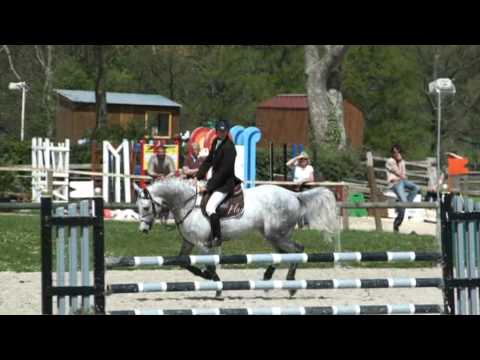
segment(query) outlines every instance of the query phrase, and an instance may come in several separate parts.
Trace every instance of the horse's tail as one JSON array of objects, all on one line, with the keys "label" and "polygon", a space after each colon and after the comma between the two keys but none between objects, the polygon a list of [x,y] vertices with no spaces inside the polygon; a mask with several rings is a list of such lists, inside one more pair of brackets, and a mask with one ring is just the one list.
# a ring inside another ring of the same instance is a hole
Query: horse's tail
[{"label": "horse's tail", "polygon": [[339,228],[339,223],[337,215],[336,199],[333,193],[329,190],[325,188],[318,188],[311,190],[296,194],[302,205],[304,215],[310,226],[310,228],[321,231],[326,231],[327,233],[334,234],[338,232]]}]

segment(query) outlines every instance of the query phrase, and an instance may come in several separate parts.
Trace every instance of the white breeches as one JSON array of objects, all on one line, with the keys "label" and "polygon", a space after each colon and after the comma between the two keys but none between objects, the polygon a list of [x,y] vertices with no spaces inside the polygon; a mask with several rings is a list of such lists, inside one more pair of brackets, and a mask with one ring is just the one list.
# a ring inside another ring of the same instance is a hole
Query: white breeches
[{"label": "white breeches", "polygon": [[206,212],[208,216],[215,214],[218,207],[226,198],[228,194],[226,194],[219,192],[214,192],[209,200],[209,201],[206,207]]}]

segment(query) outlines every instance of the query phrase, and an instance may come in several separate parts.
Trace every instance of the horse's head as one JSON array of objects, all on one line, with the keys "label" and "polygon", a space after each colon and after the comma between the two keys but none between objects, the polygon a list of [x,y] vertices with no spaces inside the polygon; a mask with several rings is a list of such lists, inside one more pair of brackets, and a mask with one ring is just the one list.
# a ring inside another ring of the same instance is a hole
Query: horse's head
[{"label": "horse's head", "polygon": [[139,231],[148,234],[153,227],[155,220],[157,212],[157,207],[161,206],[163,201],[160,199],[154,199],[148,189],[142,189],[135,184],[134,183],[134,187],[137,193],[137,205],[140,218],[140,224]]},{"label": "horse's head", "polygon": [[174,215],[183,210],[188,206],[188,210],[192,208],[191,204],[193,200],[197,198],[196,188],[190,183],[176,179],[169,179],[157,182],[146,189],[142,189],[135,184],[134,186],[138,195],[137,204],[140,217],[140,232],[148,233],[152,228],[157,215],[161,215],[163,210],[168,208]]}]

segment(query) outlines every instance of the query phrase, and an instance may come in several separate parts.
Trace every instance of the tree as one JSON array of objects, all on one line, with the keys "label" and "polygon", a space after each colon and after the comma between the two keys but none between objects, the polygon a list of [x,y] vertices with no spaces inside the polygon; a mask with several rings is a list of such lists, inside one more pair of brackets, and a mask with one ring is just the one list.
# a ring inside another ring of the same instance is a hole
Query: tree
[{"label": "tree", "polygon": [[105,45],[93,45],[94,56],[95,60],[96,68],[96,84],[95,88],[96,110],[96,127],[94,133],[99,129],[107,128],[108,122],[107,95],[106,82],[107,71],[106,66]]},{"label": "tree", "polygon": [[107,87],[108,76],[110,72],[110,68],[114,67],[113,62],[116,56],[122,57],[124,55],[121,51],[123,47],[128,48],[128,45],[87,45],[83,47],[83,54],[79,54],[88,67],[92,68],[95,74],[95,89],[96,111],[96,124],[91,137],[95,138],[97,131],[108,127]]},{"label": "tree", "polygon": [[392,143],[400,143],[407,152],[410,159],[422,160],[433,155],[431,151],[435,132],[431,131],[432,114],[428,108],[428,101],[424,94],[422,78],[424,73],[419,65],[412,47],[404,47],[388,45],[365,45],[352,47],[344,59],[342,76],[343,92],[347,98],[363,111],[366,121],[365,144],[367,148],[378,153],[388,155]]},{"label": "tree", "polygon": [[0,52],[5,52],[8,60],[9,66],[11,71],[15,76],[18,81],[21,82],[22,80],[21,76],[20,76],[16,70],[11,53],[9,48],[8,45],[2,45],[2,49],[1,47]]},{"label": "tree", "polygon": [[443,113],[442,136],[442,152],[456,152],[467,156],[473,161],[480,161],[478,151],[480,147],[477,140],[480,136],[480,131],[477,125],[480,112],[480,46],[476,45],[418,45],[414,47],[418,63],[422,70],[422,76],[423,93],[428,105],[426,109],[430,114],[430,131],[436,132],[437,123],[435,98],[428,94],[428,83],[438,78],[449,78],[453,80],[457,88],[457,96],[446,98],[442,107]]},{"label": "tree", "polygon": [[54,77],[53,64],[53,59],[54,47],[51,45],[35,45],[35,51],[36,57],[43,70],[44,74],[44,81],[42,101],[48,125],[47,135],[50,139],[53,135],[54,130],[53,125],[53,109],[52,98]]},{"label": "tree", "polygon": [[[340,136],[337,140],[340,148],[345,147],[346,143],[345,129],[343,122],[343,98],[341,94],[341,88],[340,84],[331,81],[333,77],[338,80],[339,69],[344,57],[348,50],[348,45],[305,45],[305,57],[307,81],[307,87],[309,102],[311,124],[315,139],[317,143],[321,143],[327,140],[329,129],[329,124],[333,116],[333,122],[337,124],[337,128],[340,132]],[[334,84],[338,89],[328,88]]]}]

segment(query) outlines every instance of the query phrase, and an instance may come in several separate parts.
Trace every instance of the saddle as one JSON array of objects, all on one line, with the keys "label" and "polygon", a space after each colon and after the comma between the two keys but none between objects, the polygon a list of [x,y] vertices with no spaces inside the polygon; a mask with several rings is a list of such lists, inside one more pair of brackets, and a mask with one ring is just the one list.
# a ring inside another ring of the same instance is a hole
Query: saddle
[{"label": "saddle", "polygon": [[[228,219],[235,218],[243,216],[245,204],[244,203],[244,192],[240,184],[235,187],[233,194],[228,196],[220,205],[217,210],[217,214],[220,219]],[[201,209],[204,216],[208,218],[206,211],[206,207],[210,198],[212,194],[205,194],[202,199],[201,204]]]}]

